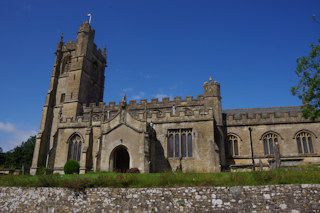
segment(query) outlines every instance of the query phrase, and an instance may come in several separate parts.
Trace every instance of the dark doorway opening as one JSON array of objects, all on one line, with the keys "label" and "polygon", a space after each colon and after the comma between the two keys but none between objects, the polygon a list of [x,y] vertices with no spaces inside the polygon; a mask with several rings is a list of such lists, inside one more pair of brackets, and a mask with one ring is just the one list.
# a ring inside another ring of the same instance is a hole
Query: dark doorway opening
[{"label": "dark doorway opening", "polygon": [[114,152],[114,160],[113,171],[120,172],[126,172],[129,168],[129,155],[126,149],[122,147],[118,147]]}]

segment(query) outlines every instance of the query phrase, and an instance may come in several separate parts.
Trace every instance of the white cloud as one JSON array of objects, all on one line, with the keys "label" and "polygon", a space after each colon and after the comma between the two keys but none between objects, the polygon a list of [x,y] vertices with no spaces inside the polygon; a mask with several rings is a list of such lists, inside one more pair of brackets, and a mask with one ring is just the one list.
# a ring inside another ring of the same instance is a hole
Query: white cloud
[{"label": "white cloud", "polygon": [[164,94],[157,94],[156,93],[155,98],[159,98],[157,99],[162,100],[162,98],[166,97],[170,97],[168,95]]},{"label": "white cloud", "polygon": [[141,91],[137,94],[135,95],[133,95],[131,99],[135,100],[139,100],[144,98],[145,97],[145,93]]},{"label": "white cloud", "polygon": [[21,144],[22,142],[27,141],[28,138],[37,134],[38,133],[34,130],[22,130],[17,128],[14,124],[10,123],[9,122],[5,123],[0,122],[0,146],[3,150],[4,152],[8,151]]},{"label": "white cloud", "polygon": [[126,88],[121,90],[124,92],[128,92],[133,91],[133,88]]},{"label": "white cloud", "polygon": [[173,96],[172,95],[162,94],[157,94],[156,93],[155,98],[158,98],[160,102],[162,99],[162,98],[167,97],[169,97],[170,100],[173,100]]},{"label": "white cloud", "polygon": [[15,131],[15,128],[13,124],[6,122],[8,123],[4,123],[0,122],[0,131],[7,132],[11,132]]}]

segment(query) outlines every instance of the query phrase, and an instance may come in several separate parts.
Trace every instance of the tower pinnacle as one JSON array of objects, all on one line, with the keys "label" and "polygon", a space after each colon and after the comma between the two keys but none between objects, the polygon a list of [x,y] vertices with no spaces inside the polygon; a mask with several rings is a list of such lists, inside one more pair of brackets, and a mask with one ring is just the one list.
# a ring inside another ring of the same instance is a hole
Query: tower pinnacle
[{"label": "tower pinnacle", "polygon": [[63,42],[63,35],[64,37],[63,33],[61,33],[60,40],[60,42]]}]

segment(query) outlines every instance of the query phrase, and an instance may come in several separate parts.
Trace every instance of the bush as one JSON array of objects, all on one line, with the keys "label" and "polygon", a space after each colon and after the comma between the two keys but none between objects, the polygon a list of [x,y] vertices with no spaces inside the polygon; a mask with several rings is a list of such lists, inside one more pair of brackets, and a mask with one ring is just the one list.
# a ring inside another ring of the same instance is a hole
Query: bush
[{"label": "bush", "polygon": [[68,160],[65,165],[64,168],[64,173],[67,174],[75,174],[73,173],[79,174],[79,170],[80,166],[78,162],[74,160]]},{"label": "bush", "polygon": [[50,168],[44,167],[39,167],[37,170],[36,175],[47,175],[52,174],[52,170]]},{"label": "bush", "polygon": [[126,172],[129,173],[140,173],[139,169],[137,168],[131,168]]}]

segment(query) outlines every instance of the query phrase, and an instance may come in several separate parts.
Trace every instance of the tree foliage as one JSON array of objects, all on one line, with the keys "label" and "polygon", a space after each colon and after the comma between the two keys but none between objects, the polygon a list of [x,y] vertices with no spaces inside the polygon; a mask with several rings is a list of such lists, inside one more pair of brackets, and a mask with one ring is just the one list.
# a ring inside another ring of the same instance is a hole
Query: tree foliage
[{"label": "tree foliage", "polygon": [[36,136],[31,136],[26,142],[22,142],[22,144],[21,145],[16,147],[12,150],[5,153],[4,154],[4,167],[7,168],[13,169],[17,168],[21,168],[23,164],[24,165],[30,167],[32,162],[33,154],[36,138]]},{"label": "tree foliage", "polygon": [[0,166],[4,164],[5,160],[3,151],[1,147],[0,148]]},{"label": "tree foliage", "polygon": [[73,173],[79,174],[79,170],[80,166],[78,162],[74,160],[68,160],[65,165],[64,168],[64,173],[67,174],[75,174]]},{"label": "tree foliage", "polygon": [[311,51],[308,56],[305,56],[297,58],[297,63],[296,74],[298,75],[299,81],[298,86],[292,87],[291,92],[294,95],[298,96],[303,102],[302,108],[303,116],[313,121],[320,116],[320,38],[317,44],[311,44]]}]

